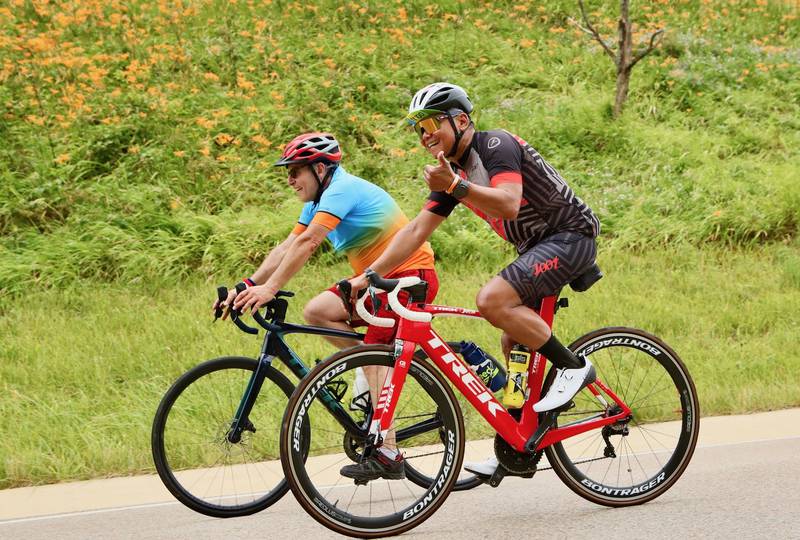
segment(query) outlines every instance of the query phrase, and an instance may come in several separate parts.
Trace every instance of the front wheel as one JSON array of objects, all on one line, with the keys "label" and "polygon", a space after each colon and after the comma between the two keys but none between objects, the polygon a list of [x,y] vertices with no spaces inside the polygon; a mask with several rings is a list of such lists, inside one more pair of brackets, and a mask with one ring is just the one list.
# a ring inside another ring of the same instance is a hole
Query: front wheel
[{"label": "front wheel", "polygon": [[[560,479],[577,494],[597,504],[615,507],[642,504],[661,495],[674,484],[687,467],[697,442],[699,426],[699,404],[694,384],[686,368],[676,353],[661,340],[641,330],[620,327],[596,330],[577,339],[569,348],[576,354],[588,358],[595,367],[598,380],[604,384],[630,408],[632,413],[629,419],[578,435],[547,447],[545,451],[549,462]],[[615,407],[613,400],[595,384],[576,394],[574,408],[558,416],[559,427],[605,414]],[[553,379],[555,370],[551,370],[545,382],[545,389]],[[591,390],[599,390],[599,399]]]},{"label": "front wheel", "polygon": [[294,386],[286,377],[271,366],[267,367],[263,384],[249,416],[249,421],[238,442],[229,442],[227,435],[258,362],[254,359],[238,357],[224,357],[205,362],[189,370],[176,381],[163,397],[154,419],[151,442],[155,466],[165,486],[181,503],[198,512],[214,517],[238,517],[258,512],[277,502],[288,490],[278,458],[278,432],[283,411]]},{"label": "front wheel", "polygon": [[[342,411],[341,402],[332,399],[330,388],[339,380],[352,380],[357,368],[363,368],[371,390],[383,387],[385,377],[391,377],[395,360],[392,347],[380,345],[354,347],[338,353],[319,365],[300,382],[287,407],[281,430],[281,457],[285,475],[297,500],[312,517],[330,529],[344,535],[369,538],[399,534],[420,524],[440,506],[457,481],[464,450],[464,424],[458,404],[448,384],[428,361],[415,356],[401,391],[389,394],[396,402],[394,420],[385,436],[386,447],[395,445],[404,456],[404,472],[392,471],[391,479],[379,478],[360,484],[342,474],[341,469],[364,460],[362,450],[371,416],[367,406],[365,418]],[[302,429],[310,422],[311,430],[307,436]]]}]

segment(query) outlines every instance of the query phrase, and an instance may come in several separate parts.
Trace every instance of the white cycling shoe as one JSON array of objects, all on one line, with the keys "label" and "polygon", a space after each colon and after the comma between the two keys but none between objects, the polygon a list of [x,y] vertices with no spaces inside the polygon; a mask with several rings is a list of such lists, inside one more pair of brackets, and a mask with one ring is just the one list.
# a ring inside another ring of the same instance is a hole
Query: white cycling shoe
[{"label": "white cycling shoe", "polygon": [[492,476],[497,468],[499,464],[497,457],[493,456],[481,462],[465,462],[463,465],[464,470],[480,476]]},{"label": "white cycling shoe", "polygon": [[595,381],[596,375],[594,367],[588,359],[585,359],[585,364],[582,368],[563,369],[559,369],[555,379],[546,395],[532,407],[535,412],[546,412],[560,407],[568,403],[581,389]]}]

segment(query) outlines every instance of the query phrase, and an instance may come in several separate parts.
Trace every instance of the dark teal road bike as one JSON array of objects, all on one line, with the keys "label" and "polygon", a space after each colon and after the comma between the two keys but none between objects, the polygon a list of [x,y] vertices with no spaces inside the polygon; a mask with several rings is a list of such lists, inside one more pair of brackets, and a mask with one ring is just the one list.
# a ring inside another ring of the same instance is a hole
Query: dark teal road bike
[{"label": "dark teal road bike", "polygon": [[[280,429],[284,411],[295,385],[283,372],[287,371],[300,380],[311,370],[285,341],[285,335],[306,334],[363,340],[363,334],[326,328],[288,323],[285,319],[291,292],[279,291],[274,299],[263,307],[265,315],[255,312],[252,319],[265,331],[259,355],[255,358],[232,356],[212,359],[195,366],[179,377],[162,398],[153,421],[151,438],[152,454],[157,471],[166,488],[184,505],[205,515],[223,518],[249,515],[265,509],[279,500],[289,489],[280,463],[279,448]],[[336,378],[326,382],[321,390],[322,401],[330,414],[331,433],[338,433],[336,439],[327,442],[329,451],[336,451],[356,463],[360,461],[374,407],[368,389],[359,388],[351,373],[350,379]],[[397,431],[397,441],[409,444],[434,437],[443,426],[436,410],[423,410],[428,404],[421,403]],[[406,469],[408,480],[421,487],[428,487],[432,481],[423,467],[408,463]],[[463,472],[455,489],[469,489],[481,484],[481,479]],[[244,323],[239,313],[231,312],[231,320],[243,333],[258,334],[259,330]],[[306,444],[310,439],[310,425],[303,425]],[[314,426],[315,434],[325,433],[325,426]],[[286,370],[278,370],[275,359],[285,364]],[[218,292],[222,299],[227,292],[224,288]],[[459,344],[449,344],[457,350]],[[416,351],[424,359],[423,351]]]}]

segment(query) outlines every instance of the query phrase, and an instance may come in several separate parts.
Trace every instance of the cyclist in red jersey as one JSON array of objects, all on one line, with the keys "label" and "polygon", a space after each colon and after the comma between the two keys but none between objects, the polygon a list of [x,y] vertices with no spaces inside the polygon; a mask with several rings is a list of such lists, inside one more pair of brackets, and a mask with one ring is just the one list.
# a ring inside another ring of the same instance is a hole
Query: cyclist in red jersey
[{"label": "cyclist in red jersey", "polygon": [[[513,343],[520,343],[548,358],[558,369],[557,376],[546,395],[533,406],[537,412],[554,410],[567,404],[578,391],[595,380],[595,370],[587,359],[577,357],[556,339],[545,322],[531,308],[544,297],[555,293],[590,267],[596,258],[596,238],[600,228],[598,219],[587,205],[576,196],[556,170],[521,138],[503,130],[477,131],[470,117],[474,105],[460,86],[436,82],[418,91],[412,99],[406,118],[418,135],[421,143],[436,160],[436,164],[424,166],[423,176],[431,192],[423,209],[392,241],[382,255],[369,266],[380,275],[390,269],[425,241],[461,202],[488,223],[499,236],[515,245],[519,256],[481,289],[476,298],[476,306],[487,321],[504,331],[501,344],[506,360]],[[497,459],[491,458],[485,462],[465,464],[465,468],[477,474],[491,475],[497,467]],[[352,280],[354,291],[366,286],[366,278],[360,276]]]}]

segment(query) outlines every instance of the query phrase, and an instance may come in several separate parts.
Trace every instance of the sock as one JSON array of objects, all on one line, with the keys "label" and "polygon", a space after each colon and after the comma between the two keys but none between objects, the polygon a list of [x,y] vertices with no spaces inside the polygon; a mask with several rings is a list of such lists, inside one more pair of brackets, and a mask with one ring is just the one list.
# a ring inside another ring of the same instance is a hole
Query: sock
[{"label": "sock", "polygon": [[557,368],[566,369],[573,369],[585,366],[585,361],[581,358],[577,357],[574,353],[561,344],[555,336],[551,334],[550,338],[537,350],[554,364]]},{"label": "sock", "polygon": [[396,458],[399,452],[397,450],[393,450],[385,447],[383,447],[378,450],[386,456],[393,460]]}]

